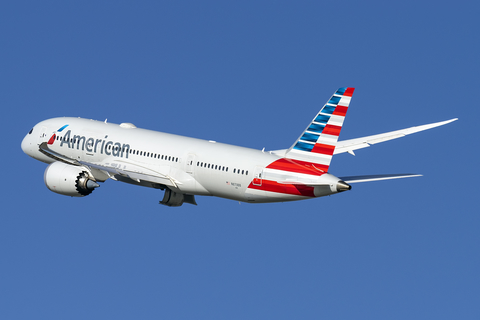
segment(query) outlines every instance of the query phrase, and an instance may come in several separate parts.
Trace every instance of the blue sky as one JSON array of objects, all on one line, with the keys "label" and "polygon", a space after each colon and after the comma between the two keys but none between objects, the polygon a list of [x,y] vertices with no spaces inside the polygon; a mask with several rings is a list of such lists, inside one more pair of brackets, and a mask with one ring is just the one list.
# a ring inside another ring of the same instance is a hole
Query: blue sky
[{"label": "blue sky", "polygon": [[[235,3],[209,1],[145,2],[109,1],[20,1],[0,4],[0,92],[3,136],[8,138],[3,145],[0,228],[0,319],[322,319],[478,319],[480,315],[479,208],[476,189],[479,173],[477,90],[479,86],[478,4],[470,0],[439,4],[428,1],[380,2],[259,1]],[[345,153],[334,157],[330,171],[337,176],[391,173],[422,173],[424,177],[354,185],[351,191],[325,198],[290,203],[251,205],[217,198],[197,197],[198,206],[166,207],[158,205],[162,192],[108,181],[91,195],[80,199],[60,196],[49,191],[42,181],[46,165],[27,157],[20,148],[20,141],[35,123],[53,116],[76,116],[118,123],[131,122],[140,127],[266,150],[288,148],[337,88],[347,86],[357,87],[339,140],[353,138],[459,117],[459,122],[358,151],[354,157]]]}]

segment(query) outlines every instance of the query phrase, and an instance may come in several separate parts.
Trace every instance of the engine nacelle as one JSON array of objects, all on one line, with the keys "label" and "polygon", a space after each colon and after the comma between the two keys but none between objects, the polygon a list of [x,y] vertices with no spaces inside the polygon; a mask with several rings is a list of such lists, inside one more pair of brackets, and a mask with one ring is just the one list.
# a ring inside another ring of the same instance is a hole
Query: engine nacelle
[{"label": "engine nacelle", "polygon": [[49,165],[45,171],[44,176],[44,181],[49,190],[59,194],[75,197],[82,197],[90,194],[95,188],[100,186],[95,181],[91,179],[91,175],[86,168],[78,166],[69,165],[62,162],[54,162]]},{"label": "engine nacelle", "polygon": [[176,207],[180,206],[184,203],[189,203],[194,205],[198,205],[197,204],[195,200],[194,195],[189,194],[185,194],[174,191],[168,188],[166,188],[163,200],[159,202],[161,204],[172,207]]},{"label": "engine nacelle", "polygon": [[173,191],[167,188],[166,187],[164,197],[162,201],[159,203],[167,206],[174,207],[180,206],[183,204],[184,200],[184,194]]}]

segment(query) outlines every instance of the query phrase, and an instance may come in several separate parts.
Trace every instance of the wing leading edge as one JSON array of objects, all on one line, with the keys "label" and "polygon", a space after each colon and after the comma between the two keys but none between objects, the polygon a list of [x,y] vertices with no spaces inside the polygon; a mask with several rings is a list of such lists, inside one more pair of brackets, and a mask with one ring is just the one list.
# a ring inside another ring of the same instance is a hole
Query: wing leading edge
[{"label": "wing leading edge", "polygon": [[404,178],[412,177],[416,177],[423,176],[420,174],[382,174],[380,175],[371,175],[353,176],[339,177],[341,180],[347,183],[353,183],[366,182],[375,181],[386,180]]},{"label": "wing leading edge", "polygon": [[364,148],[374,144],[391,140],[403,137],[407,135],[426,130],[436,127],[444,125],[452,122],[458,120],[458,118],[454,118],[449,120],[435,123],[412,127],[408,128],[375,135],[358,138],[348,140],[338,141],[335,150],[333,154],[337,154],[347,152],[354,155],[353,150]]}]

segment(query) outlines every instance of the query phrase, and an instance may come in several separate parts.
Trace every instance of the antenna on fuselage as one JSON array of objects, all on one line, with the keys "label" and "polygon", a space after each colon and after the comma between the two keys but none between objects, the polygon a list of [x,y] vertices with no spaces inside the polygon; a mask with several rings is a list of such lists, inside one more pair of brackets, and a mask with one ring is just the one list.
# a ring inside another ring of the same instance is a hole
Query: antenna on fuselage
[{"label": "antenna on fuselage", "polygon": [[107,123],[107,119],[109,118],[106,118],[104,122],[105,123]]}]

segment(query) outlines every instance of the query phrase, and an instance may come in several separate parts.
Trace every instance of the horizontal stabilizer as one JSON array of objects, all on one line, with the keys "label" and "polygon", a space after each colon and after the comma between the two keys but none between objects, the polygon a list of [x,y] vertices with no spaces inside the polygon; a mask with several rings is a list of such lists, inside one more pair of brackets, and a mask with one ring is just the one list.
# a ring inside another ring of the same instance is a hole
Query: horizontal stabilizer
[{"label": "horizontal stabilizer", "polygon": [[394,131],[386,133],[369,136],[353,139],[341,141],[337,142],[335,150],[333,154],[337,154],[346,152],[353,153],[353,150],[364,148],[374,144],[387,141],[406,136],[407,135],[422,131],[429,129],[447,124],[454,121],[458,120],[457,118],[449,120],[430,124],[428,124]]},{"label": "horizontal stabilizer", "polygon": [[404,178],[412,177],[416,177],[423,176],[420,174],[382,174],[380,175],[372,175],[354,176],[340,177],[340,179],[347,183],[353,183],[364,182],[375,181],[386,180]]}]

